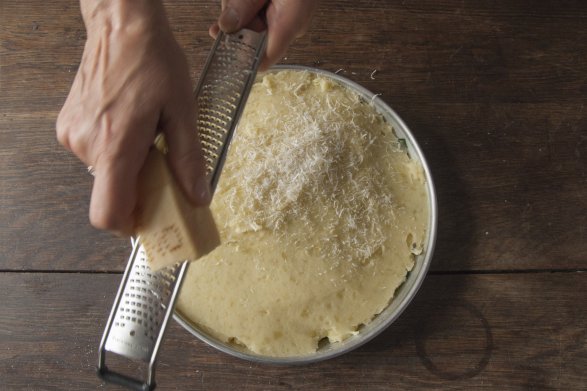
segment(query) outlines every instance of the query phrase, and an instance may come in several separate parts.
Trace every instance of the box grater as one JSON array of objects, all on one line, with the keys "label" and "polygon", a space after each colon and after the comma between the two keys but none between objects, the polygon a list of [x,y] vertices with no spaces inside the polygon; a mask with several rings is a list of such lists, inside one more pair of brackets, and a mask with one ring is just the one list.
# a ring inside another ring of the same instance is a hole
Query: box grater
[{"label": "box grater", "polygon": [[[138,238],[132,241],[132,251],[100,344],[99,353],[98,374],[102,379],[137,390],[152,390],[155,386],[155,370],[157,355],[188,265],[188,261],[154,272],[149,267],[145,251]],[[264,53],[266,34],[244,29],[232,34],[219,33],[210,53],[195,91],[198,109],[197,128],[202,145],[211,191],[215,190],[233,133],[243,109]],[[108,352],[147,364],[146,380],[142,381],[109,369],[106,365],[106,352]]]}]

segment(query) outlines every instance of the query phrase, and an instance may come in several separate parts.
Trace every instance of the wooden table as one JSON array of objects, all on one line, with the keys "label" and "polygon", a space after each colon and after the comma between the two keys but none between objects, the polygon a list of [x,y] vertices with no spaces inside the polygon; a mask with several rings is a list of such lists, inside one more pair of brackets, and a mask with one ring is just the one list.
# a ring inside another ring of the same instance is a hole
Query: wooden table
[{"label": "wooden table", "polygon": [[[283,63],[308,65],[340,73],[381,95],[411,127],[430,163],[437,187],[439,206],[439,236],[431,270],[415,300],[395,324],[367,345],[339,358],[312,365],[291,367],[260,365],[239,360],[213,350],[173,323],[162,350],[158,375],[160,389],[245,390],[374,390],[428,388],[455,389],[587,389],[587,374],[587,3],[583,1],[506,1],[472,0],[356,1],[330,0],[322,2],[308,34],[294,43]],[[98,343],[129,252],[129,242],[92,229],[87,219],[91,179],[83,165],[56,143],[53,124],[76,73],[86,34],[75,1],[65,0],[48,2],[1,0],[0,13],[0,390],[77,390],[105,388],[95,374]],[[177,38],[185,49],[196,79],[211,43],[206,30],[218,12],[217,1],[168,1],[167,8]]]}]

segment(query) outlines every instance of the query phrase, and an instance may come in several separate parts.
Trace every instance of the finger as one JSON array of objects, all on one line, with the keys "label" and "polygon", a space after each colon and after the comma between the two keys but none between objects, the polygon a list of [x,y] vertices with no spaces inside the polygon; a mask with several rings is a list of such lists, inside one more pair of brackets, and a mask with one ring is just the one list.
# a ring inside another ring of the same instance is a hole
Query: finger
[{"label": "finger", "polygon": [[127,236],[134,232],[134,218],[133,214],[136,206],[137,192],[137,178],[141,166],[136,159],[128,155],[121,155],[114,157],[102,156],[96,164],[96,171],[90,205],[90,222],[95,228],[116,231]]},{"label": "finger", "polygon": [[74,104],[66,103],[63,107],[56,122],[56,129],[57,139],[64,148],[74,153],[84,164],[89,165],[93,164],[93,160],[88,150],[88,146],[92,140],[92,125],[86,118],[81,118],[80,109],[74,108]]},{"label": "finger", "polygon": [[273,1],[269,6],[267,11],[268,40],[265,58],[261,66],[262,69],[266,69],[275,63],[284,56],[287,49],[294,39],[303,35],[306,31],[309,25],[316,6],[316,2],[312,0],[296,0],[292,1],[284,0],[279,1]]},{"label": "finger", "polygon": [[196,206],[201,206],[208,205],[211,200],[211,194],[208,181],[206,174],[205,163],[200,141],[196,130],[195,121],[191,119],[191,116],[185,116],[183,120],[179,121],[175,121],[171,120],[167,121],[163,130],[165,135],[168,149],[167,159],[171,169],[180,187],[191,203]]},{"label": "finger", "polygon": [[58,142],[65,148],[71,151],[71,147],[69,139],[69,124],[71,120],[69,118],[68,107],[64,106],[60,112],[57,119],[56,124],[56,134]]},{"label": "finger", "polygon": [[[254,31],[259,32],[266,30],[267,26],[265,22],[259,16],[255,16],[252,21],[245,26],[247,28]],[[208,32],[210,36],[214,39],[216,39],[220,30],[217,22],[216,22],[210,26]]]},{"label": "finger", "polygon": [[220,30],[220,28],[217,23],[216,22],[210,26],[208,31],[211,38],[216,39],[218,34]]},{"label": "finger", "polygon": [[[79,83],[80,75],[79,71],[75,78],[69,93],[58,115],[56,123],[56,133],[58,142],[68,150],[73,151],[74,147],[72,144],[72,134],[79,132],[80,128],[80,115],[79,104],[75,104],[81,101]],[[73,152],[78,152],[77,150]]]},{"label": "finger", "polygon": [[219,28],[226,33],[232,33],[248,25],[255,17],[267,2],[267,0],[224,0],[222,3],[222,11],[218,21]]},{"label": "finger", "polygon": [[261,32],[267,29],[267,25],[263,19],[259,16],[257,15],[246,25],[245,26],[246,28],[257,32]]}]

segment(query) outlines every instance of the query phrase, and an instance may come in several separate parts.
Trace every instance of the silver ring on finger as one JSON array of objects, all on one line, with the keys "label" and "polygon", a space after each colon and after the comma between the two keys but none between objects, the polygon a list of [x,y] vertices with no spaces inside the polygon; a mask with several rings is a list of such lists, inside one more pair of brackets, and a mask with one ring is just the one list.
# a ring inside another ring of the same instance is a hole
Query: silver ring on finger
[{"label": "silver ring on finger", "polygon": [[91,175],[95,177],[95,170],[94,166],[91,165],[87,167],[87,172]]}]

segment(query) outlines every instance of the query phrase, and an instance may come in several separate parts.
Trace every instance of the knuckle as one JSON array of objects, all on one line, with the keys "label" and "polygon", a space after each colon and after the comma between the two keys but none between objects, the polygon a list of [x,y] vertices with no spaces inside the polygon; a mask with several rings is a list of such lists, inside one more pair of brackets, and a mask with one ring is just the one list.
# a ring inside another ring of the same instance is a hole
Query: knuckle
[{"label": "knuckle", "polygon": [[126,225],[125,220],[120,216],[115,214],[111,211],[107,209],[101,209],[91,208],[89,216],[90,222],[94,227],[103,230],[122,231]]},{"label": "knuckle", "polygon": [[82,157],[85,153],[88,141],[86,134],[87,133],[75,118],[64,108],[59,115],[56,122],[56,136],[59,143],[79,157]]},{"label": "knuckle", "polygon": [[227,0],[223,2],[223,9],[229,6],[235,8],[242,10],[240,11],[256,12],[266,4],[266,0]]},{"label": "knuckle", "polygon": [[67,143],[70,150],[74,152],[77,155],[84,154],[86,149],[86,140],[80,132],[75,132],[71,131],[66,133]]},{"label": "knuckle", "polygon": [[58,142],[67,149],[71,150],[71,146],[69,140],[68,133],[61,128],[58,128],[56,134]]},{"label": "knuckle", "polygon": [[56,133],[57,139],[61,145],[62,145],[70,150],[69,135],[69,127],[65,117],[63,110],[59,115],[56,122]]}]

